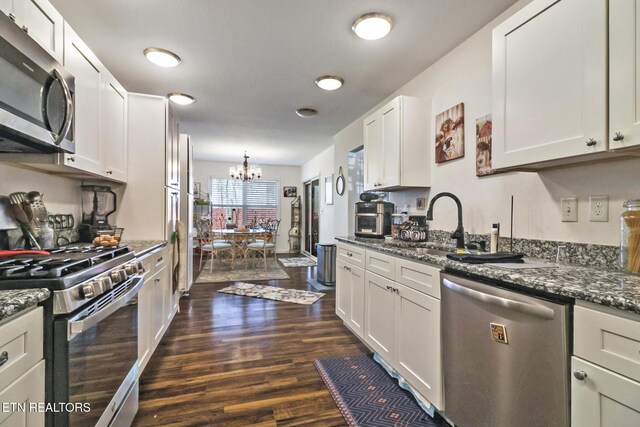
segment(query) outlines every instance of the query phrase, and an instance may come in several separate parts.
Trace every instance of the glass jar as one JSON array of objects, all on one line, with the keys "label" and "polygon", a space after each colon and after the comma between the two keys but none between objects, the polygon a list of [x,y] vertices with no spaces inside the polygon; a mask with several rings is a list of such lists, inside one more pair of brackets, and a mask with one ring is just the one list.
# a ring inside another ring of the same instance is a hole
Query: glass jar
[{"label": "glass jar", "polygon": [[627,201],[623,203],[624,210],[621,216],[620,224],[621,228],[621,269],[634,274],[640,273],[640,200],[636,199]]}]

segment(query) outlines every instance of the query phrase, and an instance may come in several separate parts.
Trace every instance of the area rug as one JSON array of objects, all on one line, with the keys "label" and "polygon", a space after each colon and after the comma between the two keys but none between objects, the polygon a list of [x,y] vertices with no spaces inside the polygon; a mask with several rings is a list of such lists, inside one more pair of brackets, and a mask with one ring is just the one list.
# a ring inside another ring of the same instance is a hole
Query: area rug
[{"label": "area rug", "polygon": [[231,286],[218,290],[218,292],[266,299],[293,303],[306,305],[310,305],[314,303],[326,294],[308,291],[282,288],[271,286],[258,285],[249,283],[238,283]]},{"label": "area rug", "polygon": [[278,259],[284,267],[304,267],[315,266],[318,264],[313,259],[306,257],[294,257],[292,258],[284,258]]},{"label": "area rug", "polygon": [[237,262],[233,271],[229,264],[222,264],[217,260],[215,261],[213,273],[209,272],[209,261],[204,265],[202,270],[195,283],[212,283],[232,281],[247,281],[276,280],[289,279],[288,275],[275,260],[271,259],[267,261],[267,268],[265,271],[263,261],[251,260],[246,269],[243,261]]},{"label": "area rug", "polygon": [[394,379],[389,376],[386,371],[369,356],[365,355],[343,357],[335,357],[313,361],[315,366],[330,392],[349,427],[409,426],[444,427],[450,427],[436,412],[434,419],[424,412],[409,392],[401,388]]}]

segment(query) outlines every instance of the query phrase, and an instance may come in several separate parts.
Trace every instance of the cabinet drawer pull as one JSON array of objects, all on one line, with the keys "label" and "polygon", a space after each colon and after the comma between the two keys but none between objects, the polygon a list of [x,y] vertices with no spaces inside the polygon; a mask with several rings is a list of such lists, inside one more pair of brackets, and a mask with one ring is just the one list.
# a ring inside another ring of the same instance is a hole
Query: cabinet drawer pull
[{"label": "cabinet drawer pull", "polygon": [[613,140],[614,141],[619,142],[623,140],[624,139],[624,135],[620,132],[615,132],[612,138]]},{"label": "cabinet drawer pull", "polygon": [[350,252],[346,252],[346,254],[350,257],[352,257],[354,255]]},{"label": "cabinet drawer pull", "polygon": [[111,170],[106,171],[106,174],[110,174],[109,175],[113,174],[113,171]]},{"label": "cabinet drawer pull", "polygon": [[75,162],[75,157],[71,156],[69,156],[68,158],[67,156],[67,161],[74,162]]},{"label": "cabinet drawer pull", "polygon": [[8,15],[10,19],[14,22],[16,21],[16,18],[14,14],[12,13],[11,13]]},{"label": "cabinet drawer pull", "polygon": [[27,34],[29,30],[27,26],[26,25],[22,27],[23,31],[25,31]]},{"label": "cabinet drawer pull", "polygon": [[586,141],[586,145],[589,146],[595,146],[597,143],[596,139],[592,138],[590,138]]},{"label": "cabinet drawer pull", "polygon": [[156,282],[156,283],[160,281],[160,278],[157,278],[153,280]]},{"label": "cabinet drawer pull", "polygon": [[9,355],[7,351],[3,351],[0,355],[0,366],[3,366],[9,359]]},{"label": "cabinet drawer pull", "polygon": [[159,263],[163,261],[163,257],[161,257],[157,259],[157,263]]},{"label": "cabinet drawer pull", "polygon": [[573,372],[575,378],[579,380],[579,381],[583,381],[588,377],[587,373],[583,370],[577,369],[576,368]]}]

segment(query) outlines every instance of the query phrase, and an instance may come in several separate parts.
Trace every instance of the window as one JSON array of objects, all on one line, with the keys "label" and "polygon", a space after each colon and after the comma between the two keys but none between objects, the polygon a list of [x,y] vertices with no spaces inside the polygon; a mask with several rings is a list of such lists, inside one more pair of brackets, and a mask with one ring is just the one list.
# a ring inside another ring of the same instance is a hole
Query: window
[{"label": "window", "polygon": [[235,217],[230,221],[239,224],[249,225],[255,222],[264,222],[278,218],[278,182],[262,180],[244,182],[239,180],[229,179],[212,178],[210,196],[212,209],[211,216],[214,227],[222,228],[232,216],[235,208]]}]

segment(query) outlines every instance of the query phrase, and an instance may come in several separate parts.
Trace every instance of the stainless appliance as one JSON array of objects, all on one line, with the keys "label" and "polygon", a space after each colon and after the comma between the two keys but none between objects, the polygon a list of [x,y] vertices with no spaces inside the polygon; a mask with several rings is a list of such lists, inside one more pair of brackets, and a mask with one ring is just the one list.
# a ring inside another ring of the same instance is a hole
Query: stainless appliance
[{"label": "stainless appliance", "polygon": [[144,282],[144,272],[140,263],[134,260],[134,254],[129,248],[75,247],[56,250],[47,255],[22,254],[0,257],[0,289],[49,288],[54,295],[44,303],[45,358],[46,362],[45,395],[47,403],[64,402],[89,404],[91,411],[46,412],[46,426],[129,426],[137,413],[138,391],[137,377],[138,367],[138,317],[137,295]]},{"label": "stainless appliance", "polygon": [[9,18],[5,14],[0,13],[0,113],[0,153],[36,153],[75,152],[73,129],[74,103],[73,104],[74,78],[63,67]]},{"label": "stainless appliance", "polygon": [[445,415],[459,427],[507,427],[548,426],[561,427],[570,425],[569,386],[569,301],[555,301],[512,291],[488,284],[442,273],[441,308],[445,403]]},{"label": "stainless appliance", "polygon": [[81,185],[82,193],[81,197],[82,203],[82,222],[79,226],[79,236],[81,241],[86,242],[91,242],[97,233],[102,230],[112,230],[114,227],[109,224],[108,220],[110,215],[116,211],[117,207],[117,196],[108,186],[96,185]]},{"label": "stainless appliance", "polygon": [[391,233],[392,216],[395,206],[393,203],[381,201],[372,201],[368,202],[362,201],[355,204],[355,230],[354,234],[359,237],[366,237],[381,238]]}]

